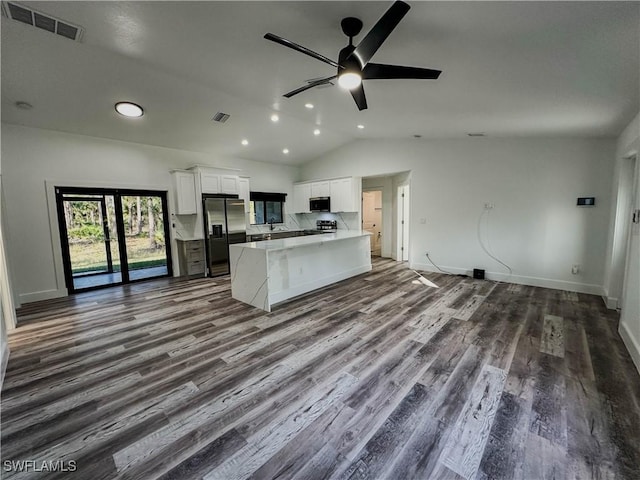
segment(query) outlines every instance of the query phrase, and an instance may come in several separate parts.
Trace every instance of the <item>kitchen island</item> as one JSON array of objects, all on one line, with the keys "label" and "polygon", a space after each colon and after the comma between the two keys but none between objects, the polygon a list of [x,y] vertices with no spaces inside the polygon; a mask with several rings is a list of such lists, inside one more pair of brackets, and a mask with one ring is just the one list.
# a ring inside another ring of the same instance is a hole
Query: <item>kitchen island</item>
[{"label": "kitchen island", "polygon": [[230,245],[230,268],[232,295],[233,298],[270,312],[273,305],[302,294],[372,270],[370,254],[370,234],[366,232],[338,231],[333,233],[243,243]]}]

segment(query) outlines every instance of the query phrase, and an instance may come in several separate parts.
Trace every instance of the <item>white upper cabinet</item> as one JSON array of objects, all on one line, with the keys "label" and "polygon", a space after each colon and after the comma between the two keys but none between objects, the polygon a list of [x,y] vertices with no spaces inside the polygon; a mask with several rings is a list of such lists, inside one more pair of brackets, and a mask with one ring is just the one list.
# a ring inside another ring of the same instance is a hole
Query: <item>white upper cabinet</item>
[{"label": "white upper cabinet", "polygon": [[311,182],[311,191],[310,193],[312,198],[315,197],[330,197],[330,181],[319,181],[317,182]]},{"label": "white upper cabinet", "polygon": [[347,178],[336,179],[331,181],[330,186],[331,212],[356,212],[360,210],[361,184],[361,177],[349,177]]},{"label": "white upper cabinet", "polygon": [[217,194],[221,193],[220,177],[219,175],[205,172],[200,172],[201,189],[203,194]]},{"label": "white upper cabinet", "polygon": [[290,213],[309,213],[310,211],[309,199],[311,196],[311,183],[303,183],[301,184],[294,184],[293,189],[293,211]]},{"label": "white upper cabinet", "polygon": [[350,212],[357,211],[356,205],[354,205],[354,198],[356,194],[353,187],[353,178],[344,178],[330,181],[330,204],[332,212]]},{"label": "white upper cabinet", "polygon": [[220,175],[220,192],[226,194],[232,194],[239,195],[238,182],[238,177],[233,175]]},{"label": "white upper cabinet", "polygon": [[226,194],[239,195],[238,176],[208,172],[201,168],[200,173],[201,190],[203,194]]},{"label": "white upper cabinet", "polygon": [[245,213],[250,213],[250,187],[249,178],[245,177],[238,177],[238,194],[240,199],[244,200]]},{"label": "white upper cabinet", "polygon": [[175,214],[180,215],[191,215],[196,214],[196,198],[195,177],[193,173],[185,172],[175,171],[170,174],[172,174],[176,197],[176,209]]},{"label": "white upper cabinet", "polygon": [[293,208],[293,213],[309,213],[309,198],[320,197],[330,197],[330,208],[331,212],[360,212],[361,177],[347,177],[330,180],[326,180],[294,184],[294,188],[293,193],[294,197]]}]

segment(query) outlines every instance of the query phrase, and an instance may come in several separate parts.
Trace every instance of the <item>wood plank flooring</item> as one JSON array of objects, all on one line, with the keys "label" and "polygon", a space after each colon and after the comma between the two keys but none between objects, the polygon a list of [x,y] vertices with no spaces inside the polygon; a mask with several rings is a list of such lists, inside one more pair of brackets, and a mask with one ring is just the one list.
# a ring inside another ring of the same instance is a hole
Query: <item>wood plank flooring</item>
[{"label": "wood plank flooring", "polygon": [[431,273],[423,275],[440,288],[427,287],[405,264],[377,258],[373,271],[298,298],[267,313],[231,299],[229,279],[164,279],[24,306],[19,312],[20,327],[9,336],[11,352],[2,393],[1,442],[2,478],[21,479],[323,479],[640,479],[640,378],[617,333],[618,314],[606,310],[600,297]]}]

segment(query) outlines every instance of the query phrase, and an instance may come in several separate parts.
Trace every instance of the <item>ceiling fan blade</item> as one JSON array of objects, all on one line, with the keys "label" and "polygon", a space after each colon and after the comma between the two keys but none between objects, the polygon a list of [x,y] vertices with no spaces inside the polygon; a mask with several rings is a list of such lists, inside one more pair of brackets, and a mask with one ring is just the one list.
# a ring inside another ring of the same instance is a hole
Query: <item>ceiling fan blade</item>
[{"label": "ceiling fan blade", "polygon": [[370,80],[373,79],[438,79],[438,78],[442,72],[440,70],[403,66],[372,63],[368,63],[364,68],[362,72],[362,78]]},{"label": "ceiling fan blade", "polygon": [[287,93],[282,96],[289,98],[300,93],[316,86],[326,84],[337,78],[337,75],[332,76],[316,80],[308,83],[308,84]]},{"label": "ceiling fan blade", "polygon": [[367,109],[367,104],[366,97],[364,91],[363,85],[361,84],[356,88],[349,90],[360,112],[361,111]]},{"label": "ceiling fan blade", "polygon": [[342,68],[338,63],[305,47],[297,44],[291,41],[273,34],[269,33],[264,35],[265,40],[266,39],[287,47],[321,61],[330,65],[337,68]]},{"label": "ceiling fan blade", "polygon": [[351,54],[350,57],[355,56],[359,60],[361,65],[365,66],[390,34],[409,10],[411,6],[399,0],[392,5],[371,29]]}]

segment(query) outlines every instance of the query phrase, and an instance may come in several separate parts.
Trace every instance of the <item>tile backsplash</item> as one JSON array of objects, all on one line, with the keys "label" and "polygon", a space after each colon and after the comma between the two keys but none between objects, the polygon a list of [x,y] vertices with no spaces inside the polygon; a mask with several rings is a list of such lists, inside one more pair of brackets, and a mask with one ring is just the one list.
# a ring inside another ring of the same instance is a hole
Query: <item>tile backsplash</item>
[{"label": "tile backsplash", "polygon": [[[338,230],[347,230],[356,231],[360,229],[357,212],[339,213],[326,213],[293,214],[286,214],[284,224],[274,224],[274,231],[291,230],[316,229],[316,220],[336,220]],[[202,238],[202,226],[195,215],[172,215],[171,219],[173,226],[176,239],[183,239]],[[254,234],[270,232],[270,225],[250,225],[249,213],[246,215],[247,234]]]},{"label": "tile backsplash", "polygon": [[[274,224],[274,231],[289,230],[316,229],[316,220],[336,220],[338,230],[359,230],[360,226],[358,222],[358,212],[340,213],[322,213],[292,214],[286,214],[284,224]],[[248,215],[247,218],[247,234],[263,233],[270,231],[270,225],[250,225]]]}]

